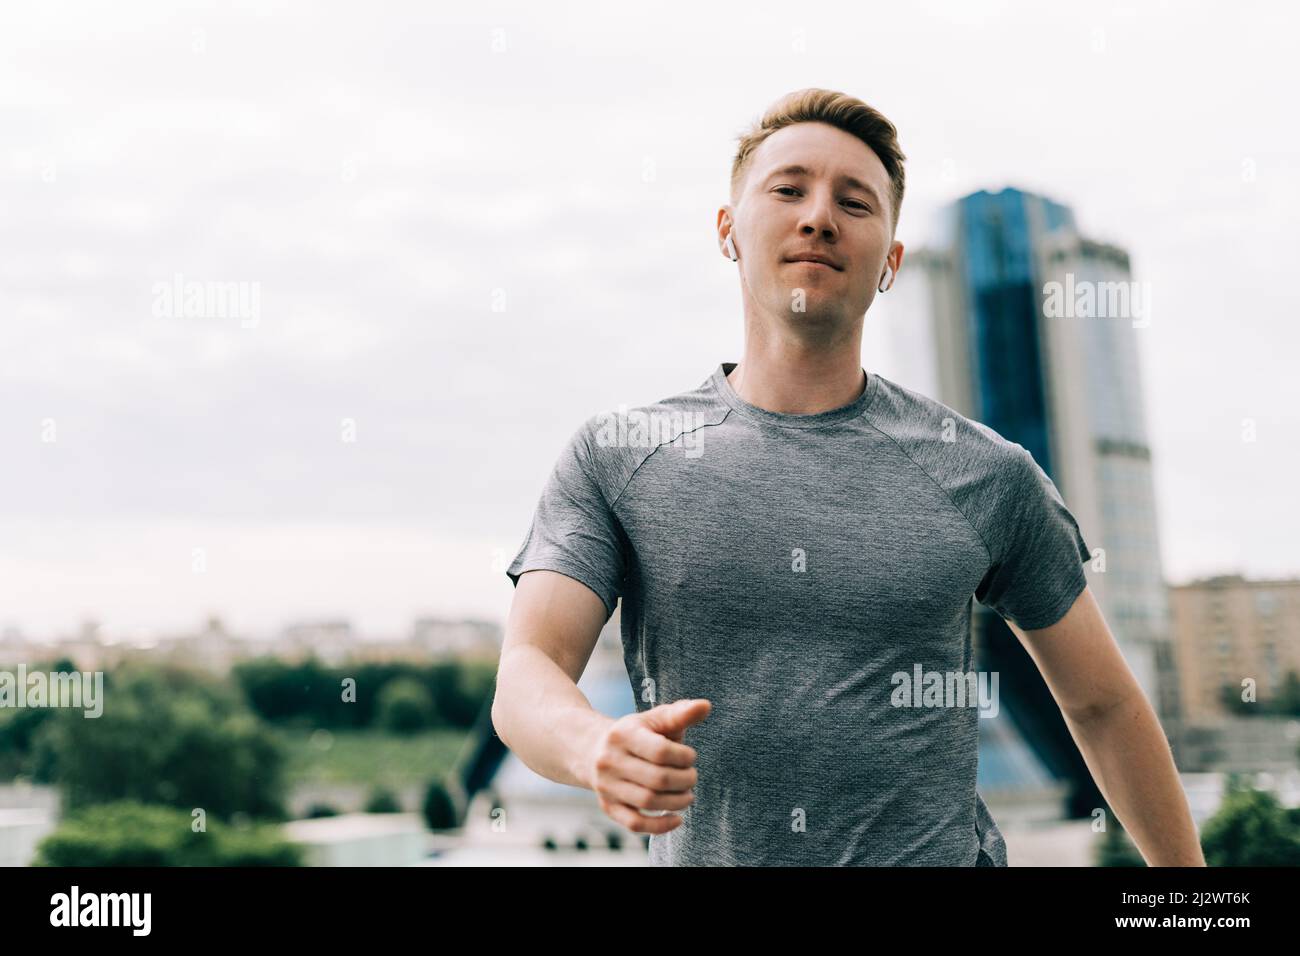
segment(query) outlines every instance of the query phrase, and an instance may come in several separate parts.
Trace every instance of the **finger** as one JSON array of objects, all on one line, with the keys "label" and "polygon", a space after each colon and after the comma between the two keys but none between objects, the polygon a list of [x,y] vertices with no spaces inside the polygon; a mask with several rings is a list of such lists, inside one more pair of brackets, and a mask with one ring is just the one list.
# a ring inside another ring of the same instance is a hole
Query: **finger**
[{"label": "finger", "polygon": [[608,801],[601,799],[602,810],[612,819],[632,831],[656,834],[666,833],[680,825],[683,818],[672,814],[661,816],[646,816],[630,806],[614,801]]},{"label": "finger", "polygon": [[614,762],[612,778],[619,780],[624,780],[657,792],[681,792],[688,791],[698,783],[698,771],[695,767],[683,768],[668,767],[644,760],[632,754],[627,754]]},{"label": "finger", "polygon": [[662,733],[675,735],[678,740],[686,729],[707,717],[711,710],[711,703],[706,699],[685,699],[646,712],[646,724],[652,729]]},{"label": "finger", "polygon": [[681,810],[692,804],[696,798],[692,791],[668,792],[660,792],[627,780],[616,780],[602,786],[601,792],[608,799],[625,804],[639,810]]},{"label": "finger", "polygon": [[629,753],[650,763],[664,766],[685,768],[693,766],[697,755],[695,749],[683,743],[672,740],[643,723],[631,723],[628,728],[626,736],[621,739],[622,746]]}]

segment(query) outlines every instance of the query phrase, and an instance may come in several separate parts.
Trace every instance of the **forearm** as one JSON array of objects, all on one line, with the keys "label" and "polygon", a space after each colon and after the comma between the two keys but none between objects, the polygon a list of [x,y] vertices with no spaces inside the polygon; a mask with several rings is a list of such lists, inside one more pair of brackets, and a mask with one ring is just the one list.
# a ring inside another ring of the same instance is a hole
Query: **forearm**
[{"label": "forearm", "polygon": [[497,733],[511,750],[535,772],[557,782],[590,789],[587,759],[600,735],[613,719],[596,711],[570,677],[551,658],[536,647],[524,645],[505,652],[500,663],[492,715]]},{"label": "forearm", "polygon": [[1146,696],[1138,691],[1099,716],[1077,721],[1066,717],[1066,722],[1094,778],[1110,806],[1150,866],[1205,866],[1199,838],[1165,735]]}]

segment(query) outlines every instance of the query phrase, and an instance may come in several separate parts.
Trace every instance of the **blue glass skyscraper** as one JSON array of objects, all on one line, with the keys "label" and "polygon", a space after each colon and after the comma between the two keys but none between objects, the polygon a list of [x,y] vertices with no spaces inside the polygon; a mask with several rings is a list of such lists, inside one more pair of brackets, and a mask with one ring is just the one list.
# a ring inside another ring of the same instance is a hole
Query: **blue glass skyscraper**
[{"label": "blue glass skyscraper", "polygon": [[[1096,556],[1087,576],[1129,665],[1155,707],[1177,753],[1180,720],[1167,603],[1157,539],[1154,496],[1137,351],[1142,332],[1151,323],[1149,287],[1133,281],[1126,251],[1081,235],[1072,209],[1048,198],[1014,188],[969,194],[944,209],[935,241],[923,250],[907,250],[895,288],[867,316],[871,340],[884,344],[894,360],[882,368],[869,353],[863,361],[906,386],[924,392],[1025,447],[1057,485]],[[1078,773],[1080,763],[1047,691],[1001,620],[981,608],[977,619],[987,663],[1024,671],[1018,684],[1037,683],[1036,691],[1006,704],[1018,726],[1046,764],[1059,773]]]}]

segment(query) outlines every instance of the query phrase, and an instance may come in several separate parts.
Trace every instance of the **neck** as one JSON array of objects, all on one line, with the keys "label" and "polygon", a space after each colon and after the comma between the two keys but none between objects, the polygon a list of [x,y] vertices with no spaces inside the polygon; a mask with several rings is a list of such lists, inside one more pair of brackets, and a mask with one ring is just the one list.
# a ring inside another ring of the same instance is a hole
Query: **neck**
[{"label": "neck", "polygon": [[800,415],[816,414],[849,405],[862,395],[867,381],[861,363],[861,324],[853,335],[838,343],[809,343],[781,338],[776,339],[749,331],[742,360],[726,377],[735,392],[749,404],[774,413]]}]

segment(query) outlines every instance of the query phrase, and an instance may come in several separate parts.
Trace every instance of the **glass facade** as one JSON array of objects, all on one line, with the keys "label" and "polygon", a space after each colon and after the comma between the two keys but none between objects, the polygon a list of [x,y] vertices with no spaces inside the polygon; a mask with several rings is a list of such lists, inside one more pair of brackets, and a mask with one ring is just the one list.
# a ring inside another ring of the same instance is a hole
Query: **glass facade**
[{"label": "glass facade", "polygon": [[998,193],[978,192],[959,201],[957,208],[967,300],[968,339],[972,349],[974,416],[1006,438],[1024,446],[1048,475],[1055,478],[1051,424],[1039,320],[1040,280],[1036,266],[1034,221],[1049,229],[1074,228],[1073,215],[1067,207],[1008,188]]},{"label": "glass facade", "polygon": [[[937,244],[913,258],[920,274],[911,280],[925,288],[909,295],[905,319],[930,322],[935,350],[930,378],[941,385],[936,397],[1026,448],[1058,487],[1093,549],[1104,551],[1104,564],[1088,570],[1090,583],[1129,664],[1172,738],[1178,735],[1179,708],[1166,593],[1160,559],[1155,504],[1137,348],[1148,315],[1108,316],[1068,307],[1066,316],[1045,310],[1048,281],[1071,288],[1086,286],[1097,295],[1111,283],[1131,283],[1129,257],[1123,250],[1081,237],[1072,209],[1047,198],[1010,188],[967,195],[945,210]],[[1024,667],[1021,699],[1005,701],[1006,709],[1046,765],[1075,781],[1074,805],[1088,806],[1090,777],[1065,729],[1051,721],[1052,700],[1029,689],[1036,673],[1019,658],[1024,653],[995,615],[981,614],[986,665],[1013,670]],[[928,318],[918,310],[931,306]]]}]

